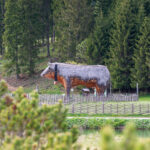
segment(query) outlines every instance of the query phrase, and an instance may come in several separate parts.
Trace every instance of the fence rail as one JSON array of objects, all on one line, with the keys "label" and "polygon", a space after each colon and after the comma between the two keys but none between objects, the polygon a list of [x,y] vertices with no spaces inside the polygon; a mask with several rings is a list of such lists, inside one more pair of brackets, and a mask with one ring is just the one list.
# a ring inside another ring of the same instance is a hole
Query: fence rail
[{"label": "fence rail", "polygon": [[[137,102],[123,102],[119,103],[115,102],[82,102],[76,103],[72,102],[74,103],[64,103],[65,109],[66,107],[68,109],[68,113],[75,114],[116,114],[120,115],[139,114],[150,114],[150,103],[146,102],[145,103]],[[48,101],[40,101],[40,105],[46,104],[50,105],[55,104]]]},{"label": "fence rail", "polygon": [[53,104],[57,103],[60,99],[61,101],[62,99],[63,103],[70,103],[75,102],[73,103],[86,102],[107,102],[111,101],[115,102],[134,101],[138,101],[138,95],[136,94],[113,94],[106,96],[99,96],[89,95],[85,96],[81,95],[71,95],[69,100],[67,100],[65,96],[61,95],[52,95],[44,94],[39,96],[40,101],[46,101],[44,102],[49,101],[47,102]]},{"label": "fence rail", "polygon": [[[138,102],[138,95],[134,94],[125,94],[127,95],[120,94],[116,94],[108,95],[107,97],[103,96],[98,97],[91,95],[86,96],[78,95],[71,95],[70,99],[68,100],[62,95],[54,95],[42,94],[44,95],[39,95],[39,104],[40,106],[44,104],[51,105],[56,104],[60,101],[58,100],[62,100],[64,107],[68,109],[68,113],[77,114],[81,114],[79,113],[86,114],[125,114],[123,115],[132,114],[150,114],[150,103],[146,102]],[[30,98],[30,95],[27,95],[28,98]]]},{"label": "fence rail", "polygon": [[132,114],[150,114],[150,103],[146,104],[148,103],[143,104],[139,103],[140,104],[136,103],[123,104],[121,103],[111,103],[113,104],[105,103],[95,103],[91,104],[87,103],[88,104],[82,104],[83,103],[76,105],[77,104],[65,105],[65,106],[68,110],[69,113],[76,114],[117,114],[121,115],[121,114],[125,115]]},{"label": "fence rail", "polygon": [[138,95],[134,94],[122,95],[124,94],[112,94],[114,95],[109,95],[106,97],[104,96],[96,97],[92,95],[85,96],[79,95],[71,95],[70,99],[69,100],[65,99],[65,97],[61,95],[40,95],[39,100],[40,100],[39,103],[40,105],[45,104],[52,105],[58,103],[59,100],[61,99],[66,109],[67,108],[68,109],[68,113],[77,114],[81,114],[79,113],[86,114],[125,114],[123,115],[132,114],[150,114],[150,103],[145,103],[137,102],[138,100]]}]

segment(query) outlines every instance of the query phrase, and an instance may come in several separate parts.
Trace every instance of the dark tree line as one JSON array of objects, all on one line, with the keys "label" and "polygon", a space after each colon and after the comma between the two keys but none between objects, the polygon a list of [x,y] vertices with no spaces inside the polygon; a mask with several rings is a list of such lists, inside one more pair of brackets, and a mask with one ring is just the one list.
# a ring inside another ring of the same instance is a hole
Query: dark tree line
[{"label": "dark tree line", "polygon": [[40,50],[46,47],[47,58],[55,58],[59,61],[63,62],[70,61],[76,61],[77,63],[98,64],[106,65],[110,68],[112,84],[115,89],[127,89],[134,88],[138,81],[140,88],[146,89],[150,89],[150,21],[150,0],[33,0],[29,1],[25,0],[0,0],[0,54],[3,55],[6,61],[5,65],[4,65],[8,72],[15,71],[18,79],[21,73],[33,74],[35,70],[35,65],[38,60]]}]

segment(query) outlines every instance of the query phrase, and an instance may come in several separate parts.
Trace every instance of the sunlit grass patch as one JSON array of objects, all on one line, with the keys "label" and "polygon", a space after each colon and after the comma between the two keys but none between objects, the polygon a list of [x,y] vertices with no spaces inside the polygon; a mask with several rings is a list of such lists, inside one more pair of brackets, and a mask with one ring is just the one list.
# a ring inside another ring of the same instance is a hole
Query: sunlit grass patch
[{"label": "sunlit grass patch", "polygon": [[139,97],[139,101],[150,101],[150,94],[145,94],[147,95],[143,95]]}]

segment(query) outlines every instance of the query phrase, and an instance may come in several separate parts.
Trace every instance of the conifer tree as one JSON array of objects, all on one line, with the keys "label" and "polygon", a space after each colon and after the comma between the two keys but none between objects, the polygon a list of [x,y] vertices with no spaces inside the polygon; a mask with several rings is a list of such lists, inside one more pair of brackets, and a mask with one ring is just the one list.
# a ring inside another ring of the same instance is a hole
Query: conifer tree
[{"label": "conifer tree", "polygon": [[92,64],[105,64],[106,55],[107,55],[109,47],[109,32],[108,32],[111,28],[111,24],[109,23],[110,19],[102,18],[98,17],[96,20],[96,22],[95,26],[94,31],[90,36],[88,39],[87,49],[87,53],[89,57],[89,63]]},{"label": "conifer tree", "polygon": [[[76,46],[86,38],[90,31],[91,14],[91,9],[89,5],[87,4],[87,0],[63,0],[61,6],[62,6],[60,11],[58,11],[59,15],[57,22],[56,29],[57,29],[57,33],[59,36],[56,43],[59,56],[60,59],[61,57],[61,60],[66,61],[67,59],[74,60],[76,55]],[[64,56],[65,53],[65,58]]]},{"label": "conifer tree", "polygon": [[130,88],[130,78],[131,74],[130,69],[131,69],[133,65],[132,58],[134,50],[135,41],[134,40],[136,36],[137,32],[138,31],[134,28],[136,27],[137,15],[135,11],[138,8],[133,5],[134,3],[135,5],[135,1],[129,0],[122,0],[124,1],[120,1],[116,6],[115,15],[114,17],[113,28],[111,32],[110,43],[111,43],[110,47],[109,62],[109,67],[111,72],[112,82],[114,88],[122,89],[126,89],[126,90]]},{"label": "conifer tree", "polygon": [[21,55],[22,55],[20,59],[21,59],[20,62],[22,67],[21,69],[22,72],[26,72],[31,75],[32,74],[34,73],[35,65],[37,58],[39,48],[38,45],[37,40],[41,38],[41,24],[42,26],[40,12],[41,1],[37,0],[32,0],[28,1],[24,0],[21,0],[17,2],[20,4],[18,4],[21,10],[21,17],[23,18],[25,18],[20,20],[21,27],[21,31],[22,33],[20,37],[21,38],[20,49],[22,50]]},{"label": "conifer tree", "polygon": [[92,64],[105,64],[105,60],[107,56],[106,56],[108,52],[109,48],[109,34],[111,27],[111,23],[112,21],[111,16],[109,11],[110,11],[111,6],[113,2],[113,0],[105,0],[107,1],[101,0],[97,0],[94,8],[95,22],[94,30],[92,34],[89,36],[88,40],[88,44],[87,53],[89,57],[89,63]]},{"label": "conifer tree", "polygon": [[3,47],[3,42],[2,38],[4,30],[4,21],[3,23],[4,17],[4,10],[5,0],[0,0],[0,54],[1,56],[4,52],[3,53],[4,48]]},{"label": "conifer tree", "polygon": [[7,61],[5,65],[6,69],[7,67],[7,72],[11,72],[15,70],[17,78],[19,78],[20,69],[19,62],[19,55],[20,51],[19,47],[20,43],[20,37],[21,33],[20,28],[20,23],[19,21],[21,18],[19,11],[18,0],[7,0],[5,6],[6,9],[4,21],[5,27],[4,37],[5,53],[5,57]]},{"label": "conifer tree", "polygon": [[150,18],[148,18],[146,17],[140,29],[140,34],[136,44],[135,53],[133,58],[134,62],[134,68],[132,70],[132,84],[133,88],[136,82],[139,83],[139,87],[145,89],[150,87],[150,60],[150,29],[149,24],[150,26]]},{"label": "conifer tree", "polygon": [[30,74],[30,75],[34,73],[36,58],[37,60],[38,50],[38,45],[37,40],[40,39],[41,29],[41,25],[40,18],[41,20],[40,11],[40,1],[36,0],[27,1],[25,0],[8,0],[7,2],[6,0],[6,5],[5,22],[4,20],[5,25],[4,40],[6,52],[5,56],[7,61],[5,65],[6,70],[10,72],[15,70],[17,78],[19,78],[19,74],[22,73],[26,73]]},{"label": "conifer tree", "polygon": [[43,37],[46,38],[47,55],[49,58],[51,54],[50,53],[50,33],[52,33],[53,19],[52,14],[53,16],[53,11],[52,7],[53,1],[51,0],[41,0],[41,14],[42,18],[41,16],[42,21],[42,25],[43,29],[41,34],[42,34]]}]

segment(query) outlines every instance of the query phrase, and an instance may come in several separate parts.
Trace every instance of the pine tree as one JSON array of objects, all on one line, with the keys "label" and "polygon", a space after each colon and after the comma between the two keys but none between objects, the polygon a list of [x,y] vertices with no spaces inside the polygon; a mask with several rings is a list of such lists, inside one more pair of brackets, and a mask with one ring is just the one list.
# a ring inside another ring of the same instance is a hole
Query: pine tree
[{"label": "pine tree", "polygon": [[5,0],[0,0],[0,52],[1,56],[4,52],[3,50],[4,50],[3,46],[3,42],[2,38],[4,30],[4,21],[3,23],[4,17],[4,10]]},{"label": "pine tree", "polygon": [[101,11],[102,13],[103,11],[103,15],[106,16],[108,15],[110,10],[112,6],[115,2],[115,0],[96,0],[94,8],[94,13],[97,17]]},{"label": "pine tree", "polygon": [[116,6],[115,16],[114,17],[113,28],[111,32],[110,42],[111,42],[110,48],[109,61],[109,67],[111,72],[112,82],[114,88],[122,89],[126,89],[126,90],[130,88],[130,77],[131,73],[130,70],[132,67],[133,66],[132,57],[134,50],[135,41],[134,40],[136,36],[137,33],[134,30],[136,25],[137,17],[135,12],[134,11],[138,8],[132,5],[135,4],[135,1],[129,0],[122,0],[124,1],[120,1]]},{"label": "pine tree", "polygon": [[19,8],[17,1],[18,2],[17,0],[7,0],[5,6],[6,9],[4,21],[5,27],[4,37],[5,53],[5,57],[7,61],[5,65],[6,69],[7,72],[9,73],[13,71],[17,72],[16,73],[17,78],[19,78],[20,69],[19,64],[19,52],[20,38],[19,38],[21,34],[20,28],[20,24],[19,21],[21,18],[19,11],[20,11]]},{"label": "pine tree", "polygon": [[110,9],[113,2],[113,0],[105,0],[107,1],[101,0],[97,0],[95,6],[94,11],[95,19],[95,23],[94,30],[88,39],[89,40],[88,43],[87,53],[89,57],[89,63],[92,64],[105,64],[105,59],[106,59],[109,48],[109,34],[111,27],[111,23],[112,21]]},{"label": "pine tree", "polygon": [[[90,31],[90,23],[92,18],[91,15],[91,9],[86,0],[63,0],[61,6],[62,6],[60,11],[58,11],[59,15],[57,22],[56,28],[57,32],[57,35],[59,35],[59,37],[56,44],[57,46],[57,51],[61,60],[66,61],[67,59],[74,60],[76,55],[76,46],[84,40],[88,35]],[[65,58],[64,56],[65,53]]]},{"label": "pine tree", "polygon": [[146,17],[140,29],[140,34],[138,39],[137,42],[135,50],[134,59],[133,57],[134,63],[134,68],[132,70],[132,84],[133,88],[136,82],[139,83],[139,87],[145,89],[150,87],[150,64],[150,45],[150,26],[149,28],[150,22],[150,18],[148,18]]},{"label": "pine tree", "polygon": [[41,16],[43,30],[41,34],[42,34],[43,37],[46,38],[47,55],[47,57],[50,57],[51,53],[50,55],[50,33],[52,33],[53,21],[53,8],[52,10],[53,1],[51,0],[41,0],[41,12],[40,12],[42,16],[42,18]]},{"label": "pine tree", "polygon": [[148,0],[144,0],[143,4],[144,2],[144,5],[146,16],[150,16],[150,1]]},{"label": "pine tree", "polygon": [[100,18],[99,16],[96,20],[96,22],[95,26],[94,31],[90,36],[88,39],[88,44],[87,53],[89,57],[89,63],[92,64],[105,64],[105,60],[107,56],[106,56],[108,52],[109,46],[109,32],[111,28],[111,24],[108,22],[112,19],[104,18]]},{"label": "pine tree", "polygon": [[5,25],[4,40],[6,52],[5,57],[7,61],[5,65],[6,71],[10,72],[15,70],[17,78],[19,78],[19,74],[22,73],[26,73],[30,74],[30,75],[34,73],[35,65],[36,59],[37,61],[38,49],[39,49],[37,40],[41,38],[41,25],[40,18],[41,20],[40,11],[41,2],[37,0],[25,1],[27,0],[8,0],[7,2],[6,0],[6,5],[5,22],[4,20]]},{"label": "pine tree", "polygon": [[40,12],[41,1],[37,0],[32,0],[28,1],[24,0],[19,0],[21,1],[18,1],[20,9],[21,9],[21,17],[23,18],[25,18],[20,20],[21,27],[21,31],[22,33],[20,37],[21,38],[20,49],[22,50],[21,55],[22,55],[20,59],[21,67],[22,67],[21,69],[22,73],[26,72],[31,75],[34,73],[35,65],[36,62],[38,57],[38,51],[39,49],[37,40],[41,38],[41,34],[42,26]]}]

